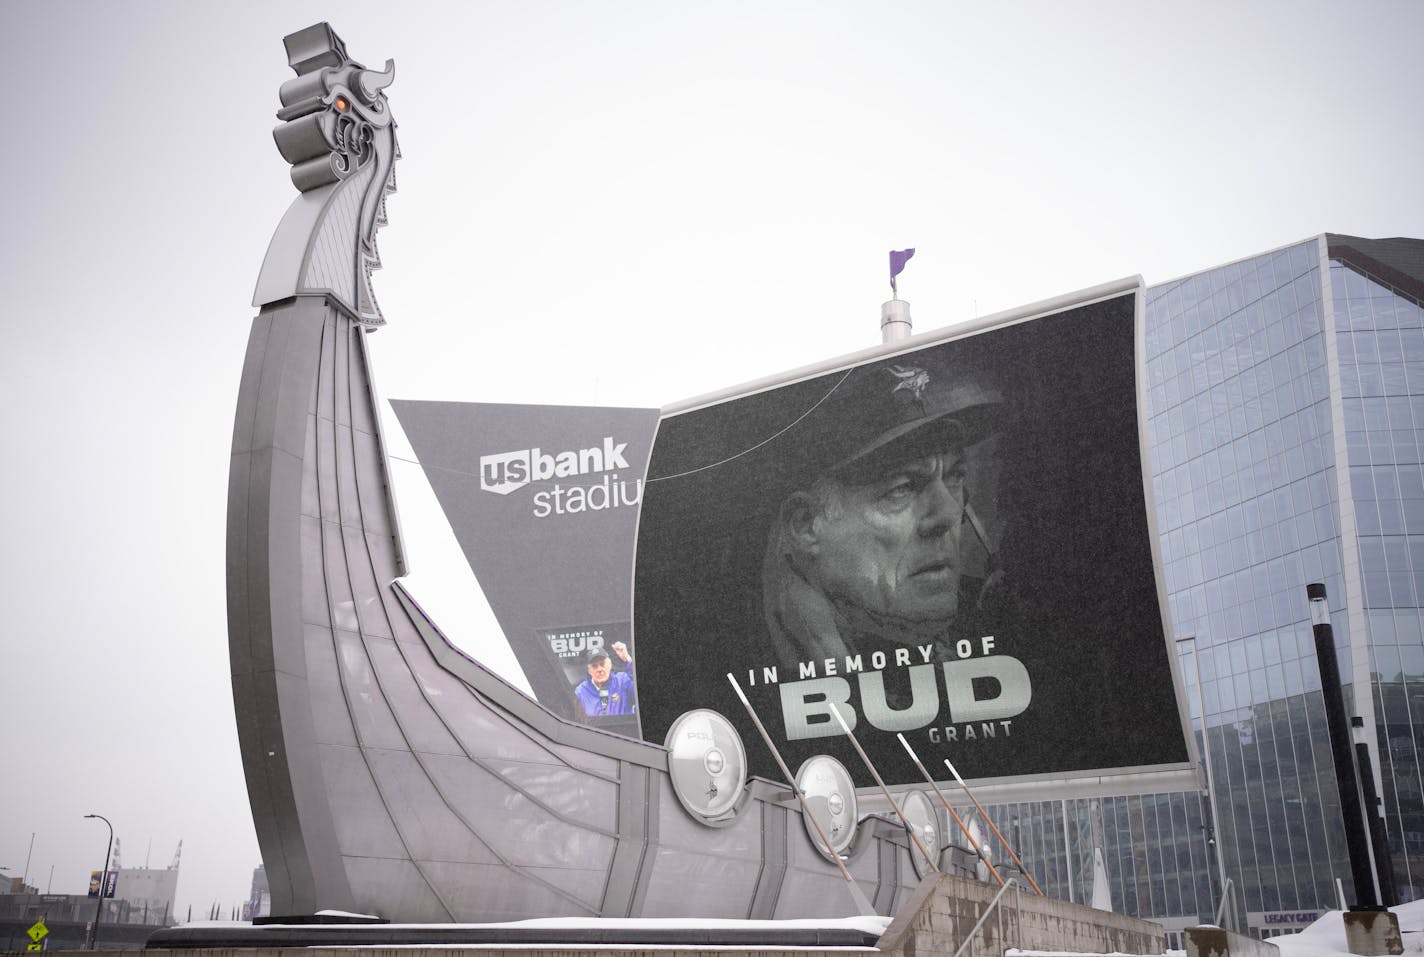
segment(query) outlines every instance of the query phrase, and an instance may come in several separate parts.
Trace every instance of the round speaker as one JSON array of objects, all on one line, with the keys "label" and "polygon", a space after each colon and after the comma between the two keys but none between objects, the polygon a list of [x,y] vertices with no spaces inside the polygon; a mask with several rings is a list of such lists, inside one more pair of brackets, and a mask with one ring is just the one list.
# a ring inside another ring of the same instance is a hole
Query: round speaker
[{"label": "round speaker", "polygon": [[744,748],[734,727],[721,714],[705,709],[698,709],[679,716],[670,727],[664,743],[669,751],[669,773],[674,792],[683,807],[695,818],[705,824],[727,823],[733,816],[747,781],[747,763]]},{"label": "round speaker", "polygon": [[853,779],[842,763],[829,755],[815,755],[806,760],[796,772],[795,784],[804,795],[811,819],[804,820],[805,828],[814,846],[825,855],[826,850],[821,836],[817,834],[815,823],[819,824],[835,855],[843,854],[854,838],[858,822],[858,807]]},{"label": "round speaker", "polygon": [[[906,820],[937,866],[942,848],[942,837],[935,805],[923,790],[911,790],[900,796],[898,802]],[[932,871],[925,857],[911,840],[910,852],[916,875],[922,879]]]}]

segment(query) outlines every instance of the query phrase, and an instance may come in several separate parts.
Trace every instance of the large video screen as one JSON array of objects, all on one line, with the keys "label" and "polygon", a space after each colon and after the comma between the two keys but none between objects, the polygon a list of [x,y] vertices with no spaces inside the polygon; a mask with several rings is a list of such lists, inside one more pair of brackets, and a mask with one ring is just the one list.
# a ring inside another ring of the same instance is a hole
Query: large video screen
[{"label": "large video screen", "polygon": [[1074,778],[1106,770],[1183,768],[1189,755],[1164,633],[1144,488],[1135,371],[1136,294],[1129,292],[804,378],[662,417],[653,447],[639,520],[633,599],[643,737],[660,741],[677,715],[698,706],[716,710],[738,725],[757,773],[780,777],[726,676],[733,674],[793,769],[816,752],[837,756],[865,787],[874,784],[830,711],[836,706],[889,784],[923,781],[895,734],[902,733],[938,779],[946,779],[945,756],[967,779],[1033,775]]}]

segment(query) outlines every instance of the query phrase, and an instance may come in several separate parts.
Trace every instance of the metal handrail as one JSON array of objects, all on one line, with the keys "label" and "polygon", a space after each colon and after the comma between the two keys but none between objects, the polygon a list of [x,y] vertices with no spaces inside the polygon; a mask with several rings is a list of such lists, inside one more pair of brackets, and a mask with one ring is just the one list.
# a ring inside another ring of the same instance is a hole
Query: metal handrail
[{"label": "metal handrail", "polygon": [[[1016,878],[1008,878],[993,898],[984,912],[956,951],[953,957],[962,957],[966,947],[971,947],[980,929],[988,918],[997,911],[1002,898],[1011,887],[1015,890],[1016,910],[1018,914],[1020,944],[1022,937],[1022,919],[1018,893],[1020,886]],[[1002,914],[1000,913],[999,935],[1000,943],[1004,942],[1002,922]]]}]

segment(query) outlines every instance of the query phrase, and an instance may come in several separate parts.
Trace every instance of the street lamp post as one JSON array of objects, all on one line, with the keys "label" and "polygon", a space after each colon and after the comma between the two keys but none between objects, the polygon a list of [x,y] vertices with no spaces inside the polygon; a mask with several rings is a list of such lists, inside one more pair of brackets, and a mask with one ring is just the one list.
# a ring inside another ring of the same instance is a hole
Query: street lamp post
[{"label": "street lamp post", "polygon": [[[1203,827],[1207,840],[1207,846],[1215,860],[1220,890],[1223,900],[1227,893],[1228,883],[1222,848],[1215,831],[1218,814],[1207,719],[1199,658],[1200,652],[1195,634],[1175,638],[1177,644],[1190,647],[1194,669],[1195,684],[1202,727],[1202,740],[1203,748],[1202,763],[1205,774],[1208,819]],[[1224,913],[1229,930],[1236,931],[1235,908],[1218,906],[1218,913]],[[1212,871],[1208,864],[1208,885],[1212,884]]]},{"label": "street lamp post", "polygon": [[105,891],[107,883],[108,867],[113,844],[113,831],[112,824],[104,816],[96,814],[86,814],[85,819],[100,819],[109,827],[109,840],[103,869],[101,873],[98,890],[98,901],[88,949],[95,949],[102,913]]},{"label": "street lamp post", "polygon": [[1333,633],[1324,583],[1307,584],[1307,593],[1327,724],[1356,899],[1356,907],[1350,909],[1380,910],[1365,823],[1361,805],[1350,726],[1345,710],[1342,687],[1335,651]]},{"label": "street lamp post", "polygon": [[[1350,723],[1346,716],[1325,584],[1309,583],[1307,593],[1329,734],[1354,885],[1356,902],[1342,913],[1347,950],[1352,954],[1371,955],[1400,954],[1404,950],[1397,917],[1381,903],[1376,868],[1362,807],[1362,798]],[[1357,695],[1370,693],[1368,675],[1354,674]],[[1367,764],[1362,774],[1373,775]],[[1362,745],[1366,762],[1369,754]]]},{"label": "street lamp post", "polygon": [[[12,949],[13,942],[14,930],[11,930],[8,936],[6,947],[7,952]],[[4,872],[11,869],[7,866],[0,866],[0,872]],[[9,876],[0,875],[4,880],[8,881],[13,880]]]}]

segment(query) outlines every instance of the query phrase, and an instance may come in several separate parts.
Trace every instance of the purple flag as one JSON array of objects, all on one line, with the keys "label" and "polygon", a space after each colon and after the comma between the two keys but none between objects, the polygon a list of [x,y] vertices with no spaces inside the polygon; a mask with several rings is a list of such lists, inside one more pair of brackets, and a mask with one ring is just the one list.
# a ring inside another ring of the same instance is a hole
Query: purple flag
[{"label": "purple flag", "polygon": [[912,258],[915,252],[914,247],[903,250],[889,252],[890,279],[892,291],[897,293],[896,278],[903,270],[908,260]]}]

